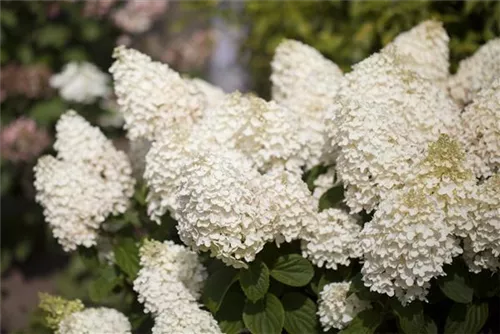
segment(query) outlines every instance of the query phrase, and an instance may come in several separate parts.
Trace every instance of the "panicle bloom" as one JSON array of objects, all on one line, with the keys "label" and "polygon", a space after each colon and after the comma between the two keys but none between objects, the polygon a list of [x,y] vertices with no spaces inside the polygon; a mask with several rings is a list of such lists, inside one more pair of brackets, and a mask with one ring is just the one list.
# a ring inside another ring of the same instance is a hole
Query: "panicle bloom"
[{"label": "panicle bloom", "polygon": [[360,235],[364,256],[364,263],[361,270],[364,282],[373,291],[391,296],[396,296],[404,304],[409,303],[416,299],[424,300],[430,286],[429,281],[434,277],[444,275],[443,265],[451,263],[453,257],[461,253],[458,241],[452,235],[453,229],[446,223],[444,213],[440,208],[436,199],[428,195],[420,189],[412,187],[406,187],[400,190],[394,190],[380,204],[371,222],[366,223]]},{"label": "panicle bloom", "polygon": [[41,152],[43,152],[50,143],[50,139],[48,134],[44,129],[38,128],[36,122],[31,119],[20,117],[12,122],[8,125],[0,130],[0,146],[2,158],[16,163],[21,161],[28,162],[39,156]]},{"label": "panicle bloom", "polygon": [[362,256],[361,248],[359,244],[359,234],[362,228],[357,223],[355,218],[344,211],[339,209],[330,208],[319,213],[318,218],[315,224],[310,224],[305,226],[306,233],[303,234],[301,247],[303,256],[319,267],[324,267],[328,269],[337,269],[338,265],[349,266],[351,258],[358,258]]},{"label": "panicle bloom", "polygon": [[53,330],[57,330],[61,321],[73,313],[82,311],[85,308],[83,304],[79,299],[73,300],[67,300],[62,298],[58,296],[53,296],[49,294],[45,293],[39,293],[39,301],[40,299],[39,308],[45,313],[45,322],[48,327]]},{"label": "panicle bloom", "polygon": [[371,222],[366,223],[361,233],[361,240],[365,260],[362,270],[364,283],[373,290],[391,296],[395,295],[405,304],[417,299],[424,300],[430,286],[429,282],[433,277],[444,275],[443,265],[451,262],[453,257],[462,252],[458,240],[453,235],[465,237],[474,230],[474,219],[472,215],[477,205],[477,191],[474,178],[466,163],[464,154],[459,144],[446,135],[442,135],[436,142],[430,144],[426,154],[421,161],[413,167],[413,174],[409,175],[403,188],[392,191],[380,204]]},{"label": "panicle bloom", "polygon": [[54,88],[59,90],[59,94],[64,100],[87,104],[94,103],[97,99],[106,97],[110,92],[108,85],[109,79],[108,75],[102,72],[93,64],[86,62],[79,63],[75,62],[70,62],[64,66],[62,72],[54,75],[50,79],[50,85]]},{"label": "panicle bloom", "polygon": [[56,138],[55,148],[58,152],[57,158],[50,156],[41,157],[35,167],[35,187],[37,191],[36,200],[43,206],[45,218],[51,227],[54,235],[66,251],[74,250],[79,245],[90,247],[96,244],[97,240],[99,227],[109,214],[121,214],[128,208],[129,200],[133,193],[134,181],[131,176],[131,168],[125,153],[116,150],[111,143],[98,129],[93,127],[73,111],[69,111],[61,117],[56,126]]},{"label": "panicle bloom", "polygon": [[169,2],[165,0],[159,1],[127,0],[124,5],[113,13],[112,18],[116,26],[128,33],[137,34],[142,33],[150,29],[154,22],[156,20],[162,16],[168,7]]},{"label": "panicle bloom", "polygon": [[196,300],[200,295],[203,283],[207,276],[204,266],[199,262],[197,254],[180,245],[176,245],[171,241],[160,242],[156,241],[146,241],[140,250],[140,260],[141,268],[134,282],[134,290],[138,293],[140,302],[144,304],[146,312],[151,312],[155,320],[155,324],[153,328],[153,333],[220,333],[217,323],[210,313],[201,309]]},{"label": "panicle bloom", "polygon": [[125,120],[125,127],[128,131],[128,137],[133,140],[142,137],[153,141],[157,135],[162,135],[176,128],[180,131],[190,131],[192,126],[199,118],[204,107],[203,96],[194,85],[183,79],[167,65],[152,61],[150,57],[132,49],[121,46],[115,49],[113,56],[116,60],[110,69],[113,76],[118,103]]},{"label": "panicle bloom", "polygon": [[325,146],[325,121],[327,108],[334,100],[342,77],[342,73],[338,66],[324,57],[315,49],[298,41],[287,39],[280,43],[276,50],[271,64],[272,70],[271,80],[273,100],[289,109],[298,116],[298,131],[301,147],[298,157],[301,163],[305,164],[307,168],[311,168],[319,163],[331,158],[324,155],[329,151]]},{"label": "panicle bloom", "polygon": [[262,177],[262,181],[260,189],[263,198],[268,197],[271,201],[271,208],[276,218],[272,221],[275,231],[275,240],[277,244],[284,242],[290,242],[302,236],[304,228],[308,226],[317,224],[316,210],[316,202],[312,197],[306,183],[302,181],[300,174],[285,170],[281,167],[275,167]]},{"label": "panicle bloom", "polygon": [[325,285],[320,293],[318,304],[318,309],[317,313],[324,331],[326,332],[332,328],[341,329],[346,327],[358,313],[370,307],[368,302],[360,300],[354,293],[348,296],[347,295],[351,283],[347,282],[336,282]]},{"label": "panicle bloom", "polygon": [[472,56],[461,61],[455,75],[450,78],[448,84],[450,93],[456,101],[463,104],[467,104],[474,100],[479,91],[490,86],[493,81],[500,77],[500,38],[496,38],[489,41],[478,49]]},{"label": "panicle bloom", "polygon": [[220,88],[209,83],[201,79],[197,78],[190,79],[190,81],[200,92],[204,94],[206,102],[206,108],[211,109],[217,107],[223,100],[225,96],[224,91]]},{"label": "panicle bloom", "polygon": [[[441,22],[430,20],[421,23],[410,30],[399,34],[390,45],[395,47],[395,53],[407,59],[406,65],[408,69],[412,70],[424,78],[436,82],[444,82],[448,78],[449,72],[449,50],[448,46],[449,38]],[[382,50],[388,50],[391,47],[387,47]]]},{"label": "panicle bloom", "polygon": [[477,177],[487,177],[499,170],[500,166],[500,77],[489,86],[480,91],[476,94],[473,102],[467,106],[461,116],[463,126],[462,141],[472,163],[474,171]]},{"label": "panicle bloom", "polygon": [[493,271],[498,271],[500,267],[500,174],[495,174],[479,186],[479,195],[478,208],[473,213],[475,226],[470,230],[468,235],[464,242],[464,257],[471,271],[476,272],[486,269]]},{"label": "panicle bloom", "polygon": [[286,162],[300,150],[297,134],[298,119],[295,114],[288,109],[273,102],[267,102],[255,96],[241,94],[237,92],[226,96],[222,102],[215,107],[207,110],[199,127],[194,130],[200,140],[213,143],[213,145],[239,150],[251,158],[258,168],[264,170],[275,164]]},{"label": "panicle bloom", "polygon": [[261,175],[247,163],[245,159],[237,152],[225,151],[214,153],[199,153],[191,164],[183,167],[187,176],[179,189],[177,200],[179,205],[178,216],[178,228],[180,239],[194,250],[210,251],[212,256],[219,258],[227,264],[237,267],[246,267],[244,261],[250,262],[254,260],[256,254],[263,248],[265,243],[273,239],[275,233],[270,223],[274,218],[270,205],[270,200],[263,194],[259,194]]},{"label": "panicle bloom", "polygon": [[81,334],[85,333],[120,334],[132,334],[131,324],[125,315],[114,309],[103,307],[97,308],[87,308],[81,311],[75,312],[64,318],[60,323],[56,334]]},{"label": "panicle bloom", "polygon": [[336,163],[337,172],[346,189],[346,202],[354,212],[373,210],[386,192],[400,185],[411,170],[411,165],[416,161],[415,157],[432,141],[437,139],[441,133],[455,134],[458,130],[459,120],[458,106],[449,98],[444,90],[430,81],[426,80],[407,68],[407,63],[412,64],[412,60],[396,51],[396,45],[384,49],[383,53],[375,54],[354,66],[353,71],[345,75],[337,100],[330,111],[330,133],[333,145],[338,147],[338,157]]}]

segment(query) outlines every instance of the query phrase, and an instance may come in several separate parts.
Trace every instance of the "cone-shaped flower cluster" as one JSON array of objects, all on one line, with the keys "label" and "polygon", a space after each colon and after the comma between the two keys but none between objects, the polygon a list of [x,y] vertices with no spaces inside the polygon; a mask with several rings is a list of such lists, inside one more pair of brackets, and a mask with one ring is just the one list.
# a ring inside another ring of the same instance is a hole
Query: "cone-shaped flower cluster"
[{"label": "cone-shaped flower cluster", "polygon": [[123,213],[128,207],[129,199],[132,195],[135,182],[131,176],[132,170],[126,154],[115,149],[112,143],[102,134],[98,128],[93,127],[74,111],[69,111],[61,117],[56,126],[56,141],[54,146],[57,152],[57,157],[45,156],[39,159],[35,169],[35,187],[37,191],[36,200],[43,206],[45,218],[50,225],[54,235],[66,251],[74,250],[78,246],[90,247],[96,244],[99,226],[109,215]]}]

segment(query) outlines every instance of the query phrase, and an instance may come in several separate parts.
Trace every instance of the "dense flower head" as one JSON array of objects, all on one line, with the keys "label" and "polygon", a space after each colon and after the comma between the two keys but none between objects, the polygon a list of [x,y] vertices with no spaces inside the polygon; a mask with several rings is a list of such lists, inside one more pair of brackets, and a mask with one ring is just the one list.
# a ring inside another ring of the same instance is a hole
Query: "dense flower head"
[{"label": "dense flower head", "polygon": [[97,308],[87,308],[81,311],[75,312],[66,317],[61,321],[57,330],[57,334],[76,334],[91,333],[114,334],[132,334],[132,329],[129,320],[120,312],[114,309],[103,307]]},{"label": "dense flower head", "polygon": [[300,145],[298,141],[297,130],[299,123],[297,116],[290,110],[277,104],[273,101],[269,102],[255,96],[242,94],[237,92],[225,97],[216,107],[207,109],[200,126],[194,130],[200,140],[209,142],[226,148],[239,150],[249,157],[259,169],[265,170],[274,164],[286,162],[300,151]]},{"label": "dense flower head", "polygon": [[275,167],[263,176],[260,188],[263,197],[269,197],[271,204],[271,208],[275,217],[272,223],[275,230],[275,239],[276,243],[287,242],[298,239],[302,236],[304,228],[308,226],[317,224],[316,210],[316,202],[311,195],[306,183],[301,179],[300,174],[288,171],[281,167]]},{"label": "dense flower head", "polygon": [[200,295],[202,285],[207,276],[206,270],[199,260],[197,254],[183,246],[175,244],[171,241],[160,242],[147,240],[140,249],[140,262],[141,268],[134,282],[134,289],[139,295],[138,300],[145,305],[145,312],[150,312],[154,318],[155,322],[152,333],[220,333],[217,323],[210,313],[201,309],[196,300]]},{"label": "dense flower head", "polygon": [[487,177],[500,169],[500,76],[491,85],[483,89],[476,94],[472,103],[467,106],[461,116],[463,127],[463,133],[461,138],[465,148],[472,162],[475,173],[477,177]]},{"label": "dense flower head", "polygon": [[23,161],[26,162],[31,161],[47,148],[50,142],[50,138],[47,132],[43,129],[38,127],[35,121],[31,119],[23,117],[20,117],[1,129],[0,132],[0,149],[2,158],[14,162],[14,163]]},{"label": "dense flower head", "polygon": [[299,155],[301,162],[310,168],[330,158],[326,156],[329,150],[325,147],[326,139],[324,135],[325,127],[324,123],[328,106],[332,103],[336,95],[342,75],[341,71],[337,65],[325,58],[315,49],[298,41],[286,39],[278,45],[271,65],[272,69],[271,79],[272,83],[272,98],[278,103],[288,108],[299,117],[299,127],[298,131],[300,142],[302,146]]},{"label": "dense flower head", "polygon": [[449,58],[449,50],[448,46],[449,38],[441,22],[430,20],[421,23],[410,30],[399,34],[389,45],[395,46],[396,54],[407,58],[406,66],[426,79],[438,82],[443,82],[448,78]]},{"label": "dense flower head", "polygon": [[82,302],[78,299],[74,300],[67,300],[59,296],[55,296],[45,293],[39,293],[39,298],[40,300],[39,307],[43,312],[45,316],[45,323],[50,329],[57,330],[61,321],[73,313],[77,312],[82,311],[85,307]]},{"label": "dense flower head", "polygon": [[61,97],[65,100],[79,103],[90,104],[94,102],[99,98],[105,97],[110,93],[110,89],[108,85],[109,79],[108,75],[102,72],[93,64],[86,62],[79,63],[75,62],[70,62],[64,66],[61,73],[53,75],[50,79],[50,85],[54,88],[58,89]]},{"label": "dense flower head", "polygon": [[266,242],[273,239],[274,232],[270,223],[274,217],[270,205],[270,201],[265,195],[258,192],[261,176],[256,170],[251,168],[238,152],[228,151],[213,153],[199,153],[191,165],[185,167],[187,176],[180,188],[177,200],[179,204],[178,217],[178,229],[181,240],[187,245],[196,250],[210,251],[212,256],[216,257],[228,264],[237,267],[245,266],[244,261],[250,262],[254,260],[255,256],[263,247]]},{"label": "dense flower head", "polygon": [[115,49],[113,56],[116,60],[110,69],[114,79],[115,94],[117,95],[120,112],[124,115],[125,125],[130,139],[136,139],[142,137],[153,141],[156,136],[177,128],[181,131],[189,131],[194,123],[198,120],[205,106],[203,96],[196,87],[183,78],[176,72],[171,69],[168,65],[152,61],[150,57],[135,50],[120,46]]},{"label": "dense flower head", "polygon": [[303,256],[307,258],[315,265],[329,269],[337,269],[337,265],[350,265],[350,258],[359,258],[362,254],[359,242],[359,234],[362,228],[358,224],[355,217],[340,209],[330,208],[319,213],[316,223],[307,225],[303,234],[301,247]]},{"label": "dense flower head", "polygon": [[90,247],[96,244],[99,227],[109,214],[123,213],[129,205],[129,199],[132,195],[135,181],[131,178],[131,167],[125,153],[116,150],[112,144],[98,129],[93,127],[73,111],[69,111],[61,117],[56,126],[56,138],[55,148],[58,152],[57,158],[46,156],[40,158],[35,167],[35,187],[37,191],[36,200],[43,206],[45,218],[51,227],[54,235],[66,251],[73,250],[79,245]]},{"label": "dense flower head", "polygon": [[317,313],[322,327],[325,332],[333,328],[338,329],[342,329],[346,327],[358,313],[370,307],[369,303],[361,300],[354,294],[347,296],[351,283],[347,282],[335,282],[325,285],[320,293]]},{"label": "dense flower head", "polygon": [[370,287],[371,291],[398,297],[402,303],[409,303],[416,299],[424,300],[430,286],[429,281],[436,276],[445,275],[442,265],[452,263],[452,257],[461,253],[458,241],[452,235],[453,229],[446,222],[444,213],[440,208],[436,199],[416,187],[406,187],[400,190],[395,190],[385,199],[381,202],[371,222],[366,223],[360,235],[364,256],[364,263],[361,271],[365,285]]},{"label": "dense flower head", "polygon": [[190,83],[194,85],[200,92],[204,94],[206,103],[206,108],[209,109],[217,107],[220,102],[224,99],[225,94],[223,90],[219,87],[215,86],[208,82],[198,78],[194,78],[190,80]]},{"label": "dense flower head", "polygon": [[473,221],[475,224],[474,228],[470,230],[468,235],[464,241],[464,257],[471,271],[476,272],[486,269],[497,271],[500,269],[500,174],[495,174],[479,186],[479,195],[478,208],[473,213]]},{"label": "dense flower head", "polygon": [[439,86],[410,70],[407,65],[409,61],[406,56],[397,53],[396,45],[388,46],[382,53],[375,54],[354,66],[353,71],[346,74],[337,98],[330,111],[329,124],[331,144],[338,147],[336,167],[339,176],[346,188],[346,202],[355,213],[364,209],[371,212],[386,192],[400,185],[411,170],[411,165],[416,162],[415,158],[426,146],[430,142],[437,139],[441,133],[455,134],[458,130],[459,124],[458,107]]},{"label": "dense flower head", "polygon": [[455,75],[450,78],[448,84],[450,93],[459,103],[466,104],[474,100],[479,91],[488,87],[496,79],[500,77],[500,38],[495,38],[483,45],[470,57],[461,61]]}]

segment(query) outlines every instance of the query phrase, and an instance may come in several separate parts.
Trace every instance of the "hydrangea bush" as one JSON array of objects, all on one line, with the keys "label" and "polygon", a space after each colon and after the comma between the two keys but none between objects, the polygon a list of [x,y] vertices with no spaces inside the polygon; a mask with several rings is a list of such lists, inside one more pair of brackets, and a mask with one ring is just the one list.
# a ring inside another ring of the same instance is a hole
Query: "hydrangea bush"
[{"label": "hydrangea bush", "polygon": [[[456,74],[449,75],[448,35],[440,22],[426,21],[401,34],[381,50],[355,65],[347,74],[313,48],[298,41],[285,40],[278,46],[272,64],[273,99],[268,102],[252,94],[226,93],[206,82],[184,78],[169,67],[133,49],[116,47],[111,72],[120,112],[133,148],[128,156],[116,149],[103,133],[72,109],[60,117],[56,127],[55,156],[42,156],[35,167],[36,197],[55,236],[65,251],[77,251],[96,276],[88,292],[91,302],[107,307],[85,307],[81,301],[43,295],[41,306],[47,316],[47,325],[58,333],[283,333],[341,332],[346,333],[469,333],[498,331],[500,239],[500,39],[492,39],[469,58],[462,61]],[[120,302],[110,306],[108,302],[118,295]]]}]

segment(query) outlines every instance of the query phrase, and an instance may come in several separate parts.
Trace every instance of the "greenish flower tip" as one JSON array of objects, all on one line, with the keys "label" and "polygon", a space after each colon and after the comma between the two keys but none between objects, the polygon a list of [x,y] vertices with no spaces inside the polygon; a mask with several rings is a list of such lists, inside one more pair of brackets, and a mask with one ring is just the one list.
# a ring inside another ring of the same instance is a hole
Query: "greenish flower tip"
[{"label": "greenish flower tip", "polygon": [[57,330],[61,321],[68,316],[76,312],[82,311],[85,308],[83,303],[79,299],[73,300],[67,300],[63,298],[58,296],[54,296],[47,293],[39,293],[39,298],[40,300],[39,307],[46,314],[45,319],[47,327],[48,327],[54,330]]}]

